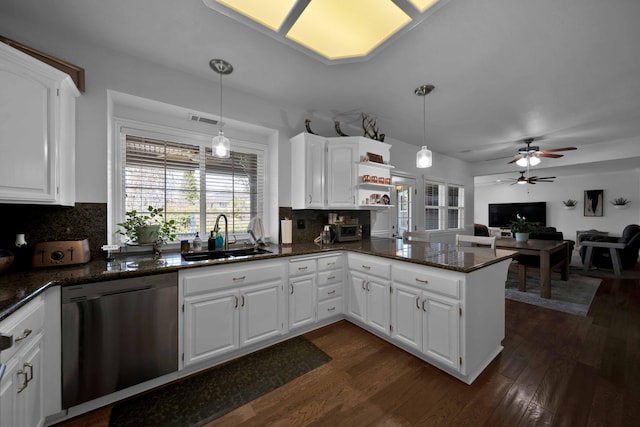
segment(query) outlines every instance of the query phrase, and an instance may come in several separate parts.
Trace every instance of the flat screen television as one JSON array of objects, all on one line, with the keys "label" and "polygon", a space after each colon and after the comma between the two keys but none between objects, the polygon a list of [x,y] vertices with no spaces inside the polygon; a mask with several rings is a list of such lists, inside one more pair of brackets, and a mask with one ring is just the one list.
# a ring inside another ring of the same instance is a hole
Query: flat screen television
[{"label": "flat screen television", "polygon": [[530,202],[528,203],[500,203],[488,205],[489,215],[489,227],[509,228],[510,222],[516,219],[517,214],[525,217],[527,221],[539,223],[542,226],[546,226],[546,202]]}]

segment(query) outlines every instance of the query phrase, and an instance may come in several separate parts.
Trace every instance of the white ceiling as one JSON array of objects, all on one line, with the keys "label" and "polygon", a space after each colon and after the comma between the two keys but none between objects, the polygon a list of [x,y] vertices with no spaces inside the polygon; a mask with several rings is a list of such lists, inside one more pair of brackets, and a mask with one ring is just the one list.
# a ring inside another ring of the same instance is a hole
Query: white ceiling
[{"label": "white ceiling", "polygon": [[[580,150],[566,153],[565,165],[575,153],[588,153],[591,146],[632,139],[640,146],[640,0],[449,0],[431,16],[369,60],[361,63],[327,65],[206,7],[201,0],[55,0],[1,0],[0,14],[126,53],[217,82],[218,78],[207,65],[211,58],[224,58],[234,65],[234,73],[225,78],[225,85],[279,102],[300,106],[312,120],[340,120],[348,134],[360,132],[359,112],[376,115],[379,131],[395,139],[422,146],[423,99],[413,92],[421,84],[435,84],[435,90],[426,97],[426,124],[427,144],[433,151],[480,164],[504,165],[509,159],[491,160],[515,155],[523,137],[546,137],[535,144],[545,149],[576,145]],[[518,170],[518,166],[510,165],[503,170]]]}]

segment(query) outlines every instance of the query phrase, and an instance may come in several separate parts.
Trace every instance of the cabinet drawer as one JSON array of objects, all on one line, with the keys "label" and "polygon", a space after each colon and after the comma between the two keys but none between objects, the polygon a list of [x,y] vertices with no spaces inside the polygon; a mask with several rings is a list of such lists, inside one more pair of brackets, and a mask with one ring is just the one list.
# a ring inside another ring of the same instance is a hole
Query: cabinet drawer
[{"label": "cabinet drawer", "polygon": [[318,258],[318,271],[338,269],[342,267],[342,255],[334,255],[336,256],[322,257]]},{"label": "cabinet drawer", "polygon": [[343,310],[343,298],[335,298],[329,300],[318,303],[318,313],[317,317],[318,321],[322,320],[329,317],[341,314]]},{"label": "cabinet drawer", "polygon": [[359,255],[349,254],[348,257],[348,261],[349,269],[376,276],[387,279],[391,277],[391,263],[383,261],[377,258]]},{"label": "cabinet drawer", "polygon": [[318,287],[318,301],[323,301],[328,299],[337,297],[342,295],[343,283],[336,284],[327,286]]},{"label": "cabinet drawer", "polygon": [[263,283],[275,280],[281,280],[284,275],[282,263],[269,261],[265,263],[250,261],[242,264],[244,268],[219,266],[208,268],[197,269],[185,272],[180,276],[184,286],[184,295],[190,295],[213,290],[246,285],[256,283]]},{"label": "cabinet drawer", "polygon": [[289,276],[292,277],[301,275],[312,274],[316,272],[316,259],[302,259],[300,260],[291,260],[289,263]]},{"label": "cabinet drawer", "polygon": [[318,285],[321,286],[336,283],[342,283],[343,279],[343,270],[334,270],[332,271],[323,271],[318,273]]},{"label": "cabinet drawer", "polygon": [[12,356],[23,348],[30,340],[30,338],[35,336],[43,329],[44,321],[44,299],[40,296],[20,309],[0,325],[0,334],[13,337],[13,345],[9,348],[1,352],[0,359],[1,363],[6,363]]},{"label": "cabinet drawer", "polygon": [[434,268],[425,266],[423,267],[412,266],[407,263],[402,264],[394,264],[393,274],[395,282],[403,283],[412,286],[416,286],[422,289],[434,292],[459,299],[460,295],[460,279],[435,272]]}]

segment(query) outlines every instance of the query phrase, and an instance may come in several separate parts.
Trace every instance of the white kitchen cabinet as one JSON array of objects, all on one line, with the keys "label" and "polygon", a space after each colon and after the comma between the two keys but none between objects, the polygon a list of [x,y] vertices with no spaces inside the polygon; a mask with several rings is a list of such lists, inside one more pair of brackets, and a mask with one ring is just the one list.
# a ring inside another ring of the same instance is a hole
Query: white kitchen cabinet
[{"label": "white kitchen cabinet", "polygon": [[315,323],[316,319],[315,313],[316,303],[315,295],[316,289],[316,258],[290,259],[289,266],[289,296],[288,307],[289,329],[293,330],[303,326]]},{"label": "white kitchen cabinet", "polygon": [[235,266],[220,266],[180,272],[180,282],[183,310],[183,338],[184,367],[205,361],[233,351],[280,335],[284,329],[284,318],[282,296],[285,275],[282,261],[262,261],[243,268]]},{"label": "white kitchen cabinet", "polygon": [[388,335],[390,331],[390,263],[375,257],[353,254],[348,254],[349,274],[349,295],[347,315],[353,319],[367,325],[375,330]]},{"label": "white kitchen cabinet", "polygon": [[13,337],[13,345],[0,353],[0,362],[6,365],[5,371],[0,383],[0,426],[40,426],[44,424],[44,411],[42,371],[43,354],[42,350],[44,319],[44,300],[40,296],[22,308],[10,318],[0,325],[0,334],[6,336]]},{"label": "white kitchen cabinet", "polygon": [[0,159],[0,203],[75,205],[75,98],[80,95],[70,76],[4,43],[0,43],[0,131],[0,140],[3,144]]},{"label": "white kitchen cabinet", "polygon": [[293,209],[321,209],[325,207],[325,187],[326,149],[327,139],[316,135],[306,133],[302,133],[291,139],[291,201]]},{"label": "white kitchen cabinet", "polygon": [[357,142],[351,138],[343,138],[338,140],[330,140],[327,144],[327,204],[326,208],[354,208],[356,205],[356,196],[354,166],[358,159],[357,150]]},{"label": "white kitchen cabinet", "polygon": [[405,345],[413,348],[423,353],[427,356],[453,369],[458,370],[460,366],[459,359],[460,338],[459,333],[459,302],[424,291],[418,288],[397,283],[392,283],[391,307],[392,321],[391,338]]},{"label": "white kitchen cabinet", "polygon": [[343,311],[343,300],[344,277],[342,255],[337,255],[318,257],[317,290],[317,322],[335,316],[342,315]]}]

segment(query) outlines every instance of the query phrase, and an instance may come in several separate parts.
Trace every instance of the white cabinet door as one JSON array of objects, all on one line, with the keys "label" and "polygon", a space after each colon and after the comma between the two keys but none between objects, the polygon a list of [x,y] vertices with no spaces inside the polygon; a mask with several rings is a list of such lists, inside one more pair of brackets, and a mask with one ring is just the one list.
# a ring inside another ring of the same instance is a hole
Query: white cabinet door
[{"label": "white cabinet door", "polygon": [[423,352],[437,361],[454,369],[460,370],[459,349],[459,340],[460,306],[459,302],[440,297],[428,293],[424,293],[425,298],[422,303],[424,313],[423,334]]},{"label": "white cabinet door", "polygon": [[366,322],[367,295],[366,288],[366,276],[354,272],[350,272],[350,277],[348,285],[349,290],[348,313],[353,318],[362,322]]},{"label": "white cabinet door", "polygon": [[222,291],[203,294],[195,296],[185,297],[184,301],[185,311],[185,343],[184,347],[185,357],[184,366],[230,352],[239,348],[239,314],[238,310],[239,302],[238,290],[228,289]]},{"label": "white cabinet door", "polygon": [[79,93],[68,75],[9,46],[1,43],[0,51],[0,141],[15,141],[3,145],[3,152],[0,158],[0,203],[28,203],[73,205],[75,201],[75,100]]},{"label": "white cabinet door", "polygon": [[327,208],[352,208],[356,206],[355,187],[355,175],[354,170],[358,155],[357,151],[358,149],[357,142],[339,141],[330,141],[327,145]]},{"label": "white cabinet door", "polygon": [[303,133],[291,138],[291,201],[293,209],[318,208],[323,208],[325,204],[325,171],[326,163],[325,159],[326,143],[326,138],[311,134]]},{"label": "white cabinet door", "polygon": [[283,328],[280,312],[280,290],[282,285],[280,281],[272,281],[266,283],[250,286],[240,289],[241,310],[240,327],[240,345],[243,346],[279,335]]},{"label": "white cabinet door", "polygon": [[392,286],[391,303],[392,323],[391,337],[396,340],[417,350],[422,351],[422,329],[423,315],[421,305],[421,291],[413,287],[395,283]]},{"label": "white cabinet door", "polygon": [[297,278],[290,279],[289,286],[289,328],[294,329],[315,322],[315,276],[305,276]]},{"label": "white cabinet door", "polygon": [[367,280],[366,286],[367,292],[367,321],[370,326],[388,335],[390,328],[390,286],[388,282],[372,278]]},{"label": "white cabinet door", "polygon": [[8,362],[4,375],[0,383],[0,426],[42,426],[44,422],[43,400],[42,363],[42,332],[31,338],[25,348]]}]

